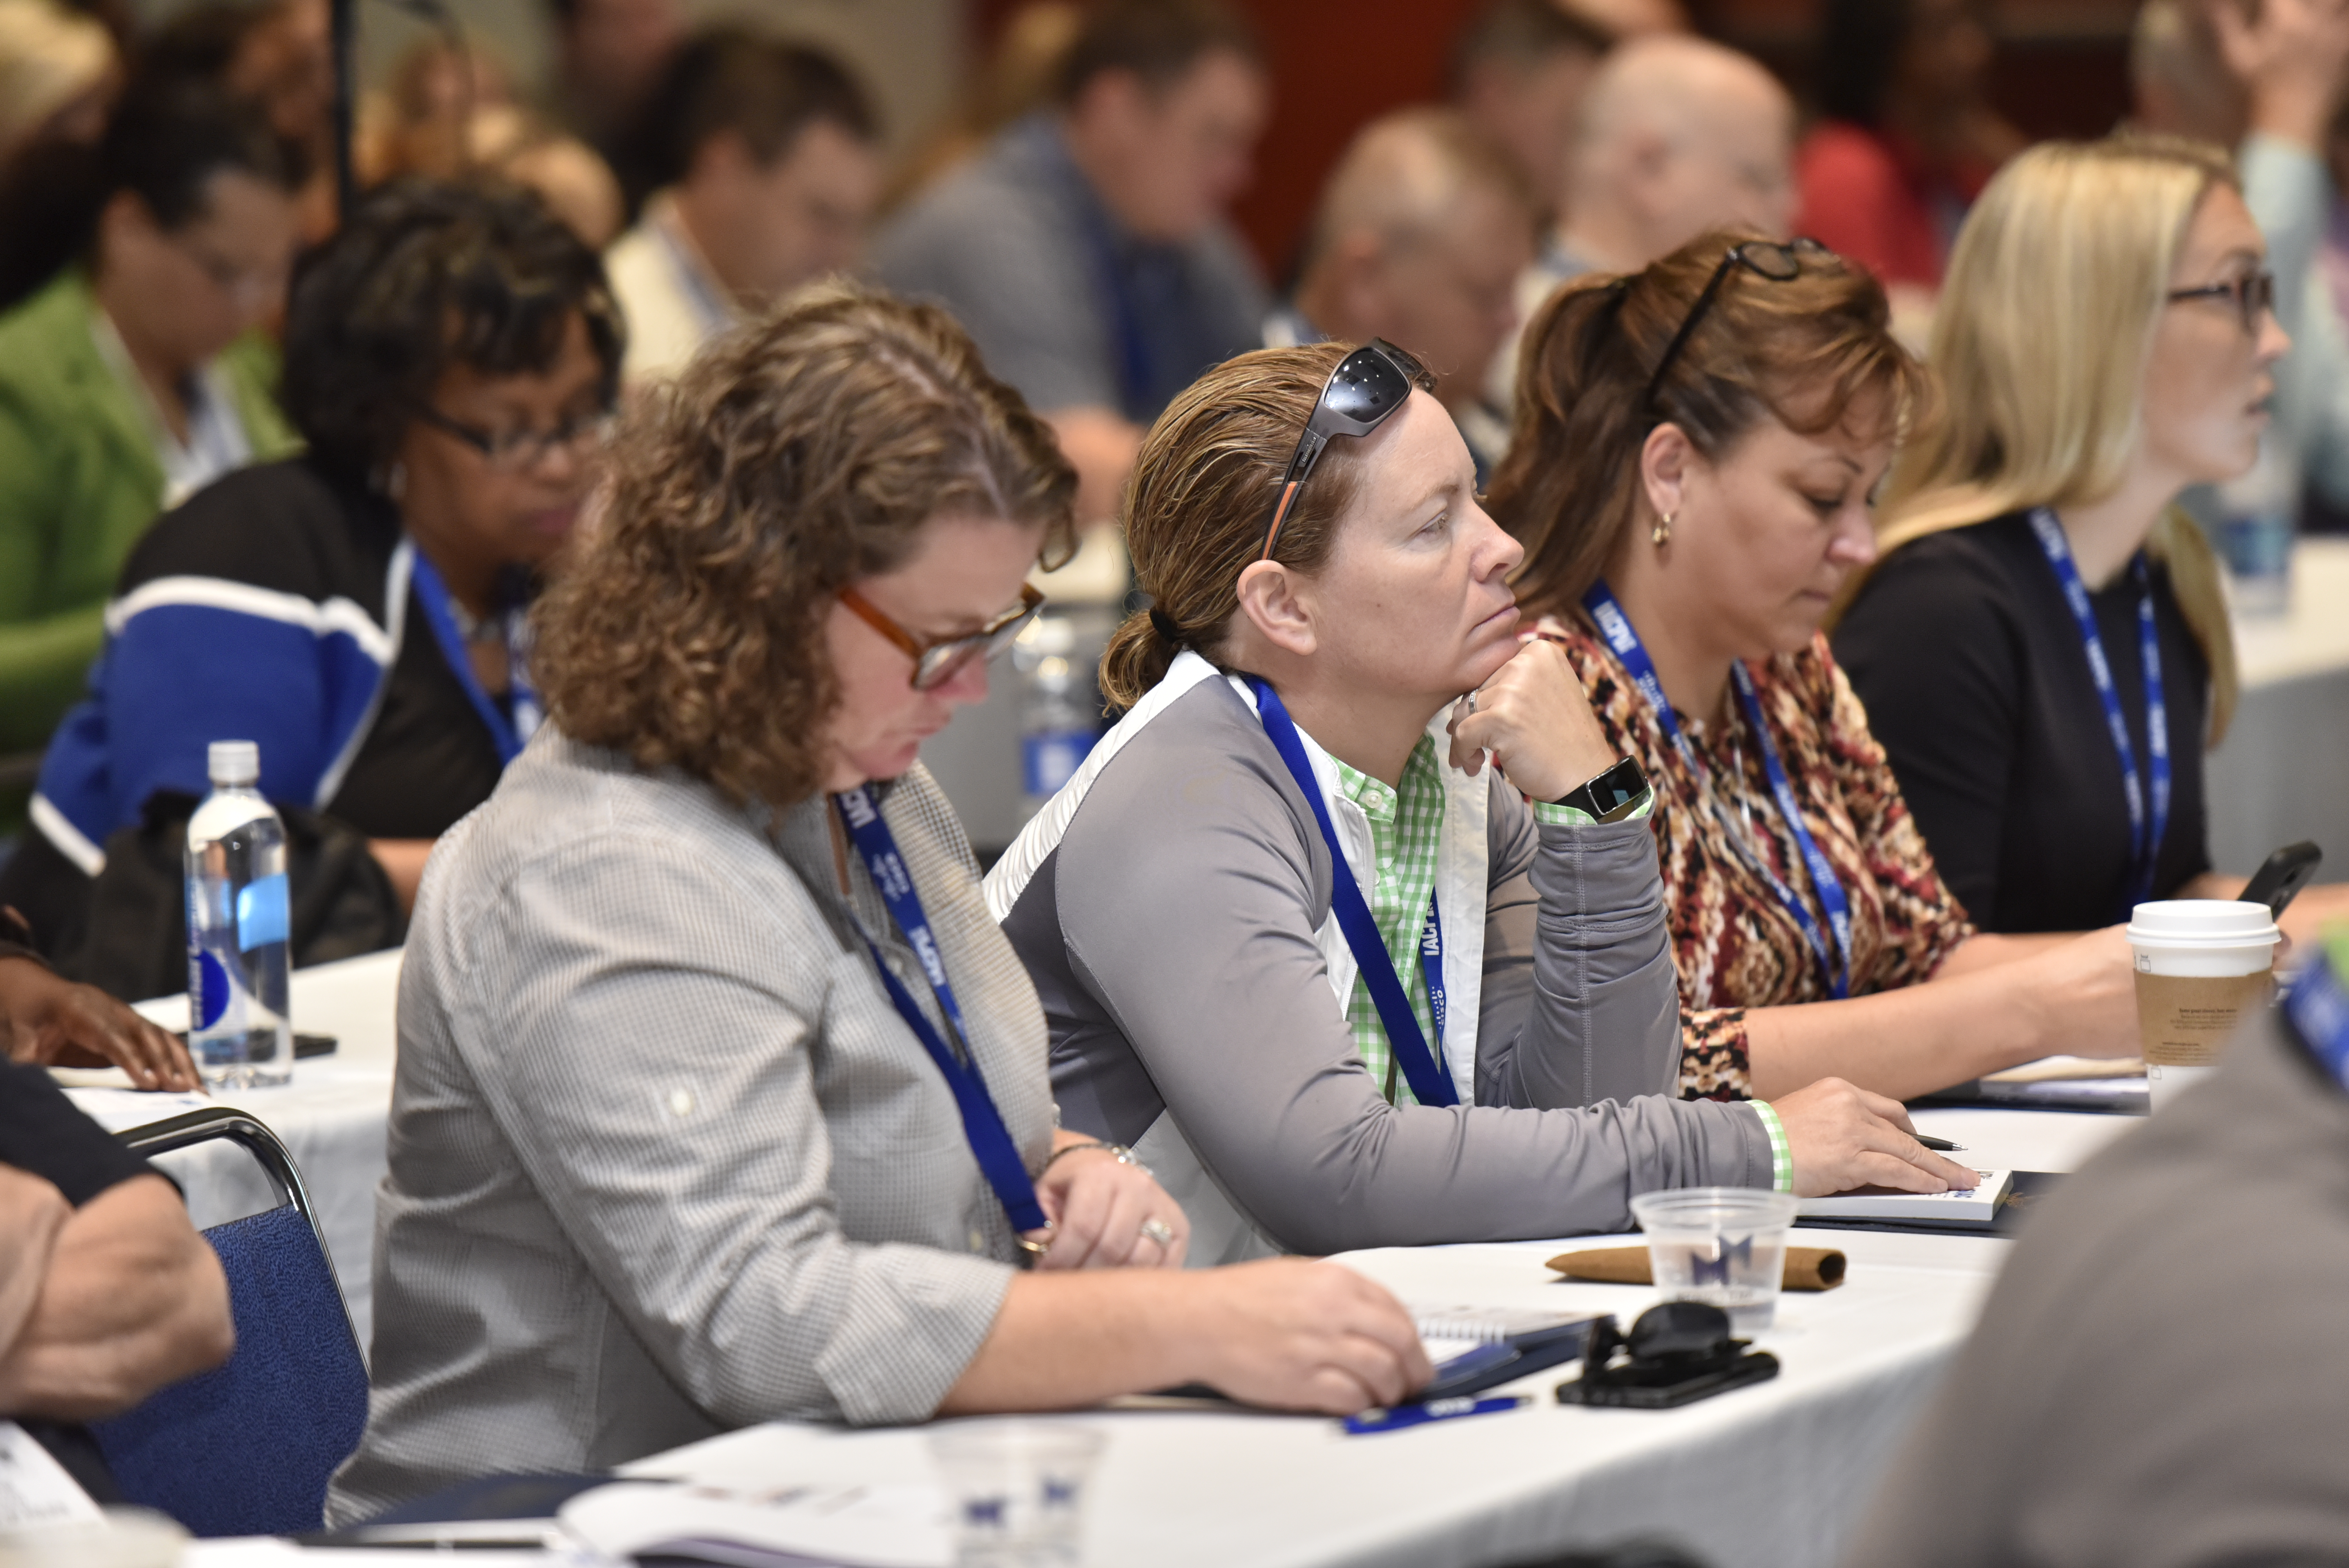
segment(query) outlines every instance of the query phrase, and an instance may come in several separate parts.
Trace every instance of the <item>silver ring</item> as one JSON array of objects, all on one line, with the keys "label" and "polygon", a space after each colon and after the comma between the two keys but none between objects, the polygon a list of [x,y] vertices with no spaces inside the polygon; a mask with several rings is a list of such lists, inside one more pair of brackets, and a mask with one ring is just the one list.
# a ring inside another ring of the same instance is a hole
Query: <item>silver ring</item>
[{"label": "silver ring", "polygon": [[1163,1248],[1171,1248],[1175,1239],[1175,1233],[1170,1226],[1155,1216],[1145,1220],[1139,1228],[1139,1233],[1142,1237],[1156,1243]]},{"label": "silver ring", "polygon": [[1473,690],[1466,696],[1467,712],[1472,715],[1477,711],[1477,691]]}]

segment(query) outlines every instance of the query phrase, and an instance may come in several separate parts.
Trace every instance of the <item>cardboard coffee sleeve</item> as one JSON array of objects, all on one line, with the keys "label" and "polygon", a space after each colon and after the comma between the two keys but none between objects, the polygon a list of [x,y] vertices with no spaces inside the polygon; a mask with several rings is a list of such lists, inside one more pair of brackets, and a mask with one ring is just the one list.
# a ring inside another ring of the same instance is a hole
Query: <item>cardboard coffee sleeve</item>
[{"label": "cardboard coffee sleeve", "polygon": [[2275,985],[2271,970],[2236,975],[2188,975],[2151,974],[2141,968],[2134,975],[2143,1057],[2153,1066],[2204,1067],[2219,1062],[2223,1047],[2246,1019],[2269,1004]]}]

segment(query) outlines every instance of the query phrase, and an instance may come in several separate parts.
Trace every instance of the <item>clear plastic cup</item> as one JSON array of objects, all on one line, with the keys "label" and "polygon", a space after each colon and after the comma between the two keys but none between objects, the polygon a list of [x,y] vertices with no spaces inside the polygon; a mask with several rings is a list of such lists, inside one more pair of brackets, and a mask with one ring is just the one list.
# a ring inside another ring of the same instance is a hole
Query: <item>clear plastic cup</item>
[{"label": "clear plastic cup", "polygon": [[957,1568],[1073,1568],[1081,1562],[1082,1511],[1091,1474],[1106,1441],[1102,1433],[1084,1427],[1034,1420],[961,1421],[931,1431],[928,1445],[951,1507]]},{"label": "clear plastic cup", "polygon": [[1694,1300],[1719,1306],[1729,1314],[1734,1333],[1746,1336],[1771,1326],[1783,1280],[1785,1249],[1798,1204],[1794,1195],[1758,1189],[1692,1188],[1646,1193],[1633,1198],[1630,1205],[1647,1239],[1653,1281],[1665,1300]]},{"label": "clear plastic cup", "polygon": [[2147,1065],[2151,1109],[2157,1112],[2212,1069],[2230,1038],[2271,1000],[2273,952],[2282,936],[2265,905],[2228,900],[2174,900],[2137,904],[2126,934],[2132,949],[2141,1047]]}]

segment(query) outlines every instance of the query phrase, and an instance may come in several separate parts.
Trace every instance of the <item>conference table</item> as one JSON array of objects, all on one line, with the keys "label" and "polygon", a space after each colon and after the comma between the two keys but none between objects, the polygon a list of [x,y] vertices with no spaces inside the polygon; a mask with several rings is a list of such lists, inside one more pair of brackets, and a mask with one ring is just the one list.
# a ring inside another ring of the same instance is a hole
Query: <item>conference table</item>
[{"label": "conference table", "polygon": [[[1784,1364],[1776,1379],[1671,1412],[1560,1407],[1551,1395],[1564,1370],[1537,1374],[1505,1390],[1535,1396],[1523,1409],[1370,1437],[1348,1437],[1334,1420],[1250,1413],[1103,1410],[1043,1418],[1094,1429],[1108,1439],[1088,1506],[1084,1563],[1154,1568],[1477,1568],[1629,1541],[1671,1541],[1721,1568],[1813,1568],[1832,1563],[1878,1480],[1971,1324],[2012,1242],[1989,1236],[1796,1227],[1795,1243],[1838,1247],[1849,1261],[1846,1283],[1831,1292],[1782,1295],[1775,1324],[1755,1339]],[[854,1431],[771,1422],[626,1466],[624,1474],[764,1495],[779,1486],[897,1486],[931,1473],[923,1430]],[[1624,1326],[1658,1296],[1650,1287],[1562,1282],[1543,1265],[1560,1252],[1637,1242],[1622,1237],[1354,1252],[1340,1257],[1417,1308],[1466,1306],[1612,1313]],[[2071,1170],[2142,1119],[2132,1116],[1949,1107],[1915,1112],[1920,1129],[1951,1140],[1982,1168]]]},{"label": "conference table", "polygon": [[[335,1054],[297,1061],[287,1086],[221,1091],[214,1099],[192,1094],[135,1092],[119,1069],[61,1073],[76,1103],[112,1130],[158,1120],[202,1106],[222,1104],[247,1110],[280,1138],[301,1171],[363,1350],[370,1344],[374,1191],[387,1168],[386,1138],[396,1057],[395,1005],[401,955],[397,950],[295,971],[291,977],[290,1009],[296,1030],[336,1037]],[[258,1165],[239,1147],[216,1141],[165,1155],[156,1161],[181,1183],[195,1223],[208,1226],[268,1208],[275,1200]],[[141,1003],[138,1010],[168,1028],[186,1026],[184,995]]]},{"label": "conference table", "polygon": [[[1370,1438],[1345,1438],[1335,1422],[1307,1418],[1188,1411],[1099,1411],[1051,1418],[1097,1427],[1109,1439],[1089,1517],[1088,1561],[1135,1568],[1215,1562],[1221,1568],[1467,1568],[1634,1537],[1673,1539],[1722,1567],[1828,1563],[1972,1321],[2011,1243],[1992,1236],[1797,1229],[1797,1243],[1840,1247],[1850,1262],[1847,1284],[1829,1293],[1783,1296],[1776,1323],[1757,1339],[1785,1363],[1778,1379],[1672,1412],[1589,1410],[1554,1403],[1557,1371],[1526,1380],[1536,1402],[1522,1410]],[[336,1054],[297,1063],[290,1086],[222,1094],[275,1130],[302,1169],[364,1345],[369,1333],[373,1193],[384,1171],[399,955],[393,953],[296,972],[292,1002],[298,1028],[338,1037]],[[1560,1251],[1636,1238],[1363,1251],[1343,1258],[1416,1307],[1529,1307],[1612,1313],[1625,1325],[1656,1297],[1647,1287],[1558,1282],[1543,1264]],[[929,1475],[922,1431],[856,1432],[775,1422],[638,1462],[630,1472],[765,1492],[779,1483],[895,1483]],[[2127,1115],[1938,1107],[1914,1112],[1920,1129],[1953,1140],[1979,1167],[2068,1171],[2140,1121]],[[212,1223],[270,1203],[266,1184],[243,1151],[224,1145],[169,1156],[199,1223]],[[198,1097],[136,1094],[82,1076],[74,1098],[115,1128],[178,1113]],[[176,1025],[174,998],[142,1005],[158,1021]]]}]

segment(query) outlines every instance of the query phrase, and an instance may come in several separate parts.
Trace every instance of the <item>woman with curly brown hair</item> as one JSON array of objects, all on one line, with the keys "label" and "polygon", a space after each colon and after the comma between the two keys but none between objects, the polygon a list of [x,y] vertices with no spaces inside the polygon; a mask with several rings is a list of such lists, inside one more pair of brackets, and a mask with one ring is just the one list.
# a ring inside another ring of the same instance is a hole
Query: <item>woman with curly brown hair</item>
[{"label": "woman with curly brown hair", "polygon": [[2055,1052],[2125,1056],[2137,1048],[2132,979],[2117,932],[2065,940],[1980,935],[1942,881],[1861,708],[1818,630],[1836,595],[1873,556],[1872,499],[1925,387],[1922,371],[1891,335],[1884,291],[1867,273],[1806,240],[1789,245],[1715,233],[1631,275],[1580,281],[1556,294],[1529,327],[1511,452],[1493,487],[1494,513],[1526,544],[1517,592],[1574,665],[1613,744],[1641,761],[1661,797],[1655,818],[1682,995],[1683,1095],[1767,1099],[1831,1075],[1903,1099]]},{"label": "woman with curly brown hair", "polygon": [[370,1427],[332,1496],[341,1519],[484,1471],[595,1470],[722,1429],[783,1416],[874,1424],[955,1412],[1063,1407],[1198,1379],[1259,1403],[1341,1411],[1398,1400],[1431,1372],[1403,1309],[1360,1275],[1304,1261],[1184,1274],[1185,1217],[1129,1151],[1056,1130],[1036,995],[984,906],[966,838],[915,752],[985,686],[985,661],[1033,612],[1028,571],[1068,544],[1074,480],[1050,435],[942,312],[842,291],[809,299],[709,350],[623,442],[606,517],[542,609],[535,655],[550,721],[486,806],[445,837],[427,873],[402,981],[398,1077],[380,1221]]},{"label": "woman with curly brown hair", "polygon": [[1509,577],[1522,552],[1479,506],[1469,449],[1413,359],[1377,343],[1270,349],[1226,362],[1177,397],[1145,441],[1128,498],[1126,529],[1139,582],[1155,603],[1118,632],[1104,663],[1104,686],[1131,710],[988,875],[988,898],[1036,982],[1052,1027],[1056,1097],[1070,1125],[1137,1144],[1192,1212],[1203,1257],[1550,1236],[1626,1227],[1630,1197],[1658,1188],[1714,1184],[1826,1192],[1872,1181],[1931,1191],[1968,1178],[1907,1136],[1899,1107],[1829,1084],[1763,1106],[1686,1105],[1662,1097],[1678,1077],[1677,1011],[1644,784],[1601,732],[1559,651],[1521,639]]}]

